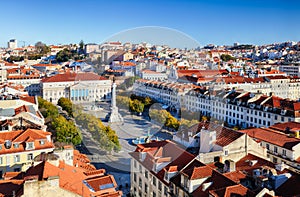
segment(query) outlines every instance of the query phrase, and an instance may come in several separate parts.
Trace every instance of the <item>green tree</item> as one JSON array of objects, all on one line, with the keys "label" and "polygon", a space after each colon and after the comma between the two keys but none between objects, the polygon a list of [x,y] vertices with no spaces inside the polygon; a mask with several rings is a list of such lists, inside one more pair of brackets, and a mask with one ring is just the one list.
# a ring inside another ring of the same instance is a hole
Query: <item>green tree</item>
[{"label": "green tree", "polygon": [[163,125],[165,124],[168,117],[169,112],[165,111],[167,110],[151,109],[149,113],[150,118],[160,124]]},{"label": "green tree", "polygon": [[234,62],[235,58],[230,55],[226,54],[222,54],[221,56],[221,60],[227,62],[231,60],[233,60]]},{"label": "green tree", "polygon": [[65,62],[72,58],[72,54],[70,50],[66,48],[60,51],[56,54],[56,60],[59,62]]},{"label": "green tree", "polygon": [[40,41],[35,44],[35,48],[38,54],[40,54],[44,55],[50,52],[50,47],[49,47],[45,44]]},{"label": "green tree", "polygon": [[84,43],[82,39],[79,43],[79,54],[83,54],[84,52]]},{"label": "green tree", "polygon": [[120,145],[118,137],[116,134],[116,132],[109,127],[104,125],[101,120],[90,114],[84,113],[77,108],[75,111],[77,113],[73,113],[77,124],[79,125],[84,129],[91,133],[91,134],[93,138],[94,139],[99,142],[100,146],[100,148],[102,148],[107,151],[111,151],[113,150],[117,152],[121,149],[121,145]]},{"label": "green tree", "polygon": [[52,126],[55,129],[56,133],[56,140],[60,142],[64,142],[71,143],[74,145],[77,145],[81,143],[82,139],[80,131],[77,129],[73,122],[69,121],[66,120],[63,116],[59,115],[59,116],[53,119]]},{"label": "green tree", "polygon": [[133,99],[135,100],[130,100],[129,103],[129,107],[131,111],[139,113],[143,112],[144,108],[144,103],[137,99]]},{"label": "green tree", "polygon": [[173,129],[178,130],[180,124],[178,120],[169,113],[166,120],[165,126],[170,128]]},{"label": "green tree", "polygon": [[38,99],[39,109],[42,114],[44,117],[45,118],[49,118],[51,119],[57,117],[59,114],[58,110],[52,103],[45,100],[40,97],[38,97]]},{"label": "green tree", "polygon": [[62,97],[58,100],[58,105],[62,107],[62,109],[66,111],[70,117],[73,117],[73,105],[70,99]]},{"label": "green tree", "polygon": [[121,96],[117,95],[116,98],[116,102],[118,107],[121,108],[125,109],[129,109],[130,98],[126,96]]}]

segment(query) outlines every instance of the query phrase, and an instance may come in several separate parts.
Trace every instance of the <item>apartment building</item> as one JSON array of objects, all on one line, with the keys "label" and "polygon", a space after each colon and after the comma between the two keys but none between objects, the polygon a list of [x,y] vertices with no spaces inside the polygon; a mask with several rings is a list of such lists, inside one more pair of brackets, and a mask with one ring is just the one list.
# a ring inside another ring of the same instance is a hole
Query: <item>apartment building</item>
[{"label": "apartment building", "polygon": [[193,147],[198,153],[198,160],[204,163],[209,163],[217,161],[222,161],[229,160],[236,161],[243,157],[249,153],[257,155],[265,159],[267,155],[266,151],[259,144],[246,134],[241,132],[226,128],[218,124],[211,122],[203,121],[194,125],[189,128],[179,131],[173,136],[173,140],[178,143],[188,148]]},{"label": "apartment building", "polygon": [[295,77],[300,77],[300,64],[283,64],[279,65],[279,70],[286,73],[287,75]]},{"label": "apartment building", "polygon": [[169,196],[170,179],[175,175],[186,165],[196,157],[180,148],[174,143],[170,141],[159,141],[146,144],[138,144],[136,150],[130,154],[132,158],[131,163],[131,191],[135,196],[142,197],[146,197],[150,196],[155,197],[162,196],[164,197]]},{"label": "apartment building", "polygon": [[24,171],[28,169],[32,165],[34,158],[42,153],[52,152],[54,149],[54,145],[51,139],[51,133],[45,131],[33,129],[26,129],[28,130],[23,130],[0,132],[0,177],[6,172],[16,171],[16,172],[20,171]]},{"label": "apartment building", "polygon": [[168,106],[171,110],[174,109],[179,112],[181,108],[185,108],[190,111],[201,112],[202,115],[212,117],[231,126],[238,126],[244,128],[251,126],[256,127],[269,126],[279,122],[295,121],[300,123],[300,116],[299,112],[300,106],[300,102],[296,101],[297,100],[284,99],[274,95],[265,95],[261,93],[254,93],[236,89],[226,90],[213,90],[191,84],[185,84],[173,82],[162,82],[156,81],[138,80],[134,85],[134,93],[141,96],[148,96],[153,99]]},{"label": "apartment building", "polygon": [[241,130],[241,132],[248,134],[252,138],[257,141],[259,141],[261,146],[267,150],[267,155],[273,163],[278,164],[283,163],[295,171],[300,172],[300,141],[299,137],[300,127],[300,123],[294,122],[286,122],[284,123],[280,123],[273,125],[268,128],[255,128],[251,129]]}]

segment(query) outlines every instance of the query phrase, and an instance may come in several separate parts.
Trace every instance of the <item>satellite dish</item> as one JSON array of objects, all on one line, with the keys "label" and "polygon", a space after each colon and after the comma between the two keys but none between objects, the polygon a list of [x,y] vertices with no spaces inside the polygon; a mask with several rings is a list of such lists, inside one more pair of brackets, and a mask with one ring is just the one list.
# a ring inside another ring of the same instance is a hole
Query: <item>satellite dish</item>
[{"label": "satellite dish", "polygon": [[6,149],[10,149],[12,145],[12,142],[10,140],[6,140],[4,144],[4,145]]}]

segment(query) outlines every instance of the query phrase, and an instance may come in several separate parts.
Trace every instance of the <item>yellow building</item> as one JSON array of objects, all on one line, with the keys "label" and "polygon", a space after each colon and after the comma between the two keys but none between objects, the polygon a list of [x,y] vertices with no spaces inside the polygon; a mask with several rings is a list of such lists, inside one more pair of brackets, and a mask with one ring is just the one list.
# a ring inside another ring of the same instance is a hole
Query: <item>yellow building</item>
[{"label": "yellow building", "polygon": [[54,145],[51,139],[51,133],[42,130],[30,129],[25,130],[20,130],[14,131],[0,132],[0,178],[5,172],[18,171],[24,171],[28,169],[32,164],[34,158],[42,153],[52,152],[54,149]]}]

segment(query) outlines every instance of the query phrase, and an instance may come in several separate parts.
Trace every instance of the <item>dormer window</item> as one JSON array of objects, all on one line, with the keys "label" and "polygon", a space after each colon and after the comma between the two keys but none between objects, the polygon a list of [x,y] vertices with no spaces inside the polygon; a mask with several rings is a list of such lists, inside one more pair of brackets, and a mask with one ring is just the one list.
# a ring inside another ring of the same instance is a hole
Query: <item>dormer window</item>
[{"label": "dormer window", "polygon": [[40,140],[40,145],[44,145],[45,143],[45,141],[44,140]]},{"label": "dormer window", "polygon": [[13,144],[14,148],[19,148],[19,143],[15,143]]},{"label": "dormer window", "polygon": [[32,142],[27,142],[26,145],[26,150],[29,150],[34,149],[34,143]]}]

